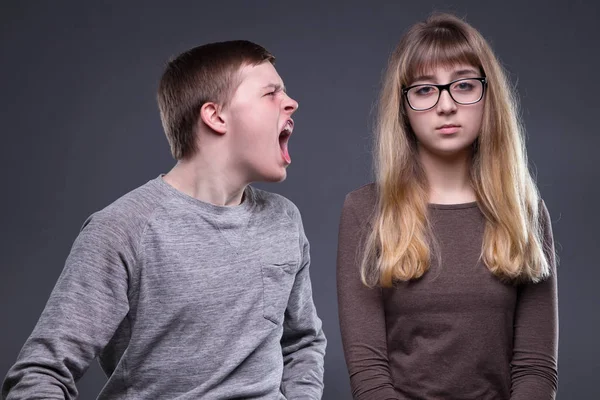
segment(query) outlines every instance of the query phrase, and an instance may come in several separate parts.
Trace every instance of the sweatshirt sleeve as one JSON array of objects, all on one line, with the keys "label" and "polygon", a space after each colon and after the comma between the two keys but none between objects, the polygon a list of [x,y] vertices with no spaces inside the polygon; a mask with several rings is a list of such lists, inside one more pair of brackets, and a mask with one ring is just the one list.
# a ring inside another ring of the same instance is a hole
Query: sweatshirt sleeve
[{"label": "sweatshirt sleeve", "polygon": [[541,224],[544,234],[544,249],[551,268],[551,276],[544,281],[534,284],[524,284],[519,289],[517,307],[515,315],[513,356],[511,366],[511,377],[512,383],[511,400],[550,400],[555,399],[558,379],[557,368],[558,325],[557,284],[557,272],[553,236],[550,217],[545,205],[542,201],[540,206]]},{"label": "sweatshirt sleeve", "polygon": [[326,341],[322,327],[322,323],[318,316],[313,301],[311,283],[309,272],[310,258],[309,243],[304,232],[299,212],[295,209],[300,229],[300,249],[302,257],[300,266],[295,278],[285,313],[281,343],[283,355],[284,365],[281,389],[283,394],[289,399],[321,399],[323,391],[324,360]]},{"label": "sweatshirt sleeve", "polygon": [[75,383],[79,380],[90,364],[109,341],[128,311],[128,278],[126,261],[131,255],[130,249],[122,244],[127,241],[123,233],[116,225],[90,218],[86,222],[74,243],[63,270],[32,333],[25,343],[15,363],[9,370],[2,387],[2,397],[8,400],[33,399],[76,399],[78,392]]},{"label": "sweatshirt sleeve", "polygon": [[354,203],[352,195],[348,195],[343,206],[339,229],[337,260],[337,278],[338,308],[343,348],[350,379],[353,398],[359,400],[380,400],[399,399],[392,382],[387,355],[386,325],[381,293],[381,289],[377,288],[370,289],[363,285],[360,278],[359,267],[362,251],[363,239],[367,230],[366,222],[358,219],[356,209],[359,205]]}]

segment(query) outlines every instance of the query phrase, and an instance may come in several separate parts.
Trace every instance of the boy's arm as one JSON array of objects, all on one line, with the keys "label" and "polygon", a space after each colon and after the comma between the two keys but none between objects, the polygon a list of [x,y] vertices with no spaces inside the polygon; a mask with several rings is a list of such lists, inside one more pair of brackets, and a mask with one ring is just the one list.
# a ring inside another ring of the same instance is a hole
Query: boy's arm
[{"label": "boy's arm", "polygon": [[8,372],[2,387],[2,397],[8,400],[27,399],[75,399],[78,393],[74,383],[83,375],[90,363],[109,341],[128,311],[128,277],[125,260],[131,259],[130,249],[123,245],[123,233],[112,224],[103,224],[89,218],[74,243],[63,270],[31,335],[23,346],[16,362]]},{"label": "boy's arm", "polygon": [[286,310],[283,326],[283,335],[281,341],[283,354],[284,366],[281,388],[283,394],[289,399],[321,399],[323,388],[324,360],[326,341],[322,328],[322,321],[318,318],[313,300],[309,269],[310,262],[309,245],[300,220],[300,246],[302,257],[300,267],[296,275]]}]

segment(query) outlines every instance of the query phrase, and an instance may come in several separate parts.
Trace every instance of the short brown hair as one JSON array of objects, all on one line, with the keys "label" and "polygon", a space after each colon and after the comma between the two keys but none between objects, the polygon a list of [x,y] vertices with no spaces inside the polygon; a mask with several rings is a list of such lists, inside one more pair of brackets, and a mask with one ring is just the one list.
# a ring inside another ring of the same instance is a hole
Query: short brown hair
[{"label": "short brown hair", "polygon": [[243,65],[257,65],[267,61],[274,64],[275,57],[260,45],[244,40],[236,40],[206,44],[186,51],[169,62],[161,78],[158,90],[157,97],[163,127],[171,148],[172,155],[177,160],[187,158],[195,153],[195,129],[199,116],[200,108],[207,102],[215,102],[222,106],[227,104],[240,82],[236,78],[236,74]]}]

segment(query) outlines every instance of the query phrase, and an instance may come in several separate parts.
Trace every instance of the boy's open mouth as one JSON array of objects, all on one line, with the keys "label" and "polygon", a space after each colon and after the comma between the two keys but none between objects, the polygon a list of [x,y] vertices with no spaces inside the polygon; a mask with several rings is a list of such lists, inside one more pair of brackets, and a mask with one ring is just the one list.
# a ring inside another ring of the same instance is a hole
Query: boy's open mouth
[{"label": "boy's open mouth", "polygon": [[289,154],[288,147],[288,142],[293,130],[293,122],[290,120],[288,120],[285,125],[279,136],[279,144],[281,149],[281,153],[284,160],[289,164],[291,163],[291,158]]}]

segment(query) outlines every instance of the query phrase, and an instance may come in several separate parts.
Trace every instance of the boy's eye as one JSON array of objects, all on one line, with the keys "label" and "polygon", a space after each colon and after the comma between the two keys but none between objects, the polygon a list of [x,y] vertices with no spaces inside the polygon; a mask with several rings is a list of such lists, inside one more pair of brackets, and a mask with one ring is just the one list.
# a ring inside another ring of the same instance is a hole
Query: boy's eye
[{"label": "boy's eye", "polygon": [[266,95],[268,96],[272,96],[276,94],[276,91],[270,91],[272,92],[268,92]]}]

